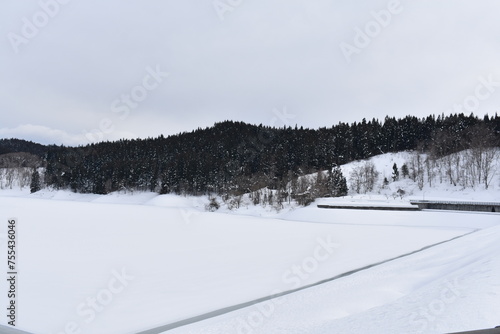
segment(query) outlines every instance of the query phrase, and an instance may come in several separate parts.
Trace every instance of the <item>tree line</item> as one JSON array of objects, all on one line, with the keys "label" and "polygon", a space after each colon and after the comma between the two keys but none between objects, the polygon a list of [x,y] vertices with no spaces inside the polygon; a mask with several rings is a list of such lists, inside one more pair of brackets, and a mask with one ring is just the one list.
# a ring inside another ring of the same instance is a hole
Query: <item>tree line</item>
[{"label": "tree line", "polygon": [[[436,157],[442,157],[478,146],[490,147],[499,146],[500,130],[500,119],[499,115],[479,117],[474,115],[454,114],[419,118],[412,116],[401,118],[387,117],[382,121],[375,119],[348,124],[342,122],[332,126],[313,129],[286,126],[279,128],[228,121],[217,123],[211,127],[164,137],[96,143],[78,147],[56,146],[44,146],[42,155],[38,145],[25,145],[25,151],[42,157],[39,167],[45,167],[43,178],[39,178],[42,187],[51,187],[57,189],[70,189],[76,192],[104,194],[121,190],[142,190],[155,191],[162,194],[169,193],[196,195],[208,194],[235,196],[265,188],[276,190],[275,198],[286,200],[293,198],[308,201],[312,190],[301,187],[299,177],[304,175],[323,170],[331,172],[335,166],[385,153],[409,150],[432,153]],[[315,194],[335,196],[345,191],[321,186],[316,181]],[[9,147],[9,140],[1,140],[0,152],[15,152],[15,146],[22,146],[19,141]],[[362,172],[366,177],[375,171],[368,169]],[[319,180],[325,184],[329,180]]]}]

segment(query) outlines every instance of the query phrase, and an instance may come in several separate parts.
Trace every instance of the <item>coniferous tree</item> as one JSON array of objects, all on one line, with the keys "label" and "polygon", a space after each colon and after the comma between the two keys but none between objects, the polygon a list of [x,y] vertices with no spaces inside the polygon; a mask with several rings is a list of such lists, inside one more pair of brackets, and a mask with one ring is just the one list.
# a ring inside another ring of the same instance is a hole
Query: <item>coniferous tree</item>
[{"label": "coniferous tree", "polygon": [[388,186],[389,185],[389,181],[386,176],[385,178],[384,176],[383,185],[384,188]]},{"label": "coniferous tree", "polygon": [[333,197],[337,197],[346,196],[348,192],[347,181],[343,175],[341,169],[338,167],[334,167],[333,169],[329,169],[328,177],[327,182],[329,194]]},{"label": "coniferous tree", "polygon": [[399,171],[396,163],[395,162],[393,166],[393,170],[392,177],[393,181],[395,181],[399,180]]},{"label": "coniferous tree", "polygon": [[405,177],[409,176],[409,170],[407,164],[403,164],[401,168],[401,172],[403,176],[403,178],[407,178]]},{"label": "coniferous tree", "polygon": [[31,181],[30,186],[30,192],[33,193],[38,191],[41,190],[41,186],[40,177],[38,170],[35,168],[32,173]]},{"label": "coniferous tree", "polygon": [[[365,159],[375,155],[404,150],[415,150],[439,158],[467,149],[475,149],[476,155],[476,183],[481,182],[487,186],[492,174],[488,167],[479,169],[482,159],[490,159],[488,155],[490,146],[499,146],[500,132],[500,117],[496,115],[480,118],[473,115],[456,114],[450,115],[429,116],[421,119],[411,116],[400,119],[388,117],[381,121],[373,120],[350,124],[344,123],[315,130],[301,127],[272,127],[229,121],[217,123],[211,127],[165,137],[98,143],[76,148],[60,146],[38,146],[12,140],[0,140],[0,153],[31,152],[44,158],[44,184],[57,189],[66,189],[86,193],[92,192],[105,193],[121,190],[150,190],[165,193],[236,195],[253,192],[264,187],[282,192],[289,183],[288,200],[296,191],[297,177],[358,159]],[[411,179],[417,179],[414,165],[410,161],[407,168]],[[469,180],[453,177],[451,182],[467,184]],[[362,180],[369,180],[367,171],[359,170]],[[483,145],[477,141],[487,139],[487,148],[481,151]],[[476,134],[483,128],[482,133],[490,133],[492,138]],[[403,165],[400,171],[404,177],[408,176]],[[399,171],[392,176],[399,178]],[[353,185],[355,192],[360,187]],[[274,202],[279,199],[275,195]]]}]

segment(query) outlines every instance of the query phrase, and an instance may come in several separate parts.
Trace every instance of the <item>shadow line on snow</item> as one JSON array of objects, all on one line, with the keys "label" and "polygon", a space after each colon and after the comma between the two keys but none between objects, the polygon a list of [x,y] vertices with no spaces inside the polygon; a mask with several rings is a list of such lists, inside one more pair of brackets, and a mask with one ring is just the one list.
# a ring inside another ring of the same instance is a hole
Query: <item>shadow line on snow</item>
[{"label": "shadow line on snow", "polygon": [[137,334],[159,334],[173,329],[191,324],[219,316],[263,302],[276,298],[284,296],[320,285],[348,276],[352,275],[358,272],[362,271],[402,258],[407,257],[426,250],[458,239],[479,231],[480,229],[475,230],[444,241],[426,246],[422,248],[399,256],[375,263],[356,269],[340,274],[336,276],[294,289],[285,291],[280,293],[256,299],[246,302],[223,308],[175,322],[157,327],[147,330],[134,333]]},{"label": "shadow line on snow", "polygon": [[20,330],[19,330],[11,326],[7,326],[0,324],[0,333],[3,334],[33,334],[28,332]]}]

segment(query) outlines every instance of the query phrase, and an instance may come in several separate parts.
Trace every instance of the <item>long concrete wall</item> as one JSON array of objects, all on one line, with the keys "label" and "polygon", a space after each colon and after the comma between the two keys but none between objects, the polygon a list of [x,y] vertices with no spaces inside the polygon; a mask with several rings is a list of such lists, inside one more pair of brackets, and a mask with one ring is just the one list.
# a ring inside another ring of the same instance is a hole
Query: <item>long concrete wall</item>
[{"label": "long concrete wall", "polygon": [[484,203],[476,202],[457,202],[449,201],[451,202],[439,201],[411,201],[411,204],[416,205],[421,209],[442,210],[468,211],[479,212],[493,212],[500,213],[500,203],[492,202],[482,202]]},{"label": "long concrete wall", "polygon": [[381,205],[377,206],[378,205],[369,206],[347,205],[320,205],[322,204],[316,206],[319,208],[330,209],[342,209],[365,210],[371,210],[404,211],[417,211],[421,210],[416,206],[414,207],[396,206],[385,206]]}]

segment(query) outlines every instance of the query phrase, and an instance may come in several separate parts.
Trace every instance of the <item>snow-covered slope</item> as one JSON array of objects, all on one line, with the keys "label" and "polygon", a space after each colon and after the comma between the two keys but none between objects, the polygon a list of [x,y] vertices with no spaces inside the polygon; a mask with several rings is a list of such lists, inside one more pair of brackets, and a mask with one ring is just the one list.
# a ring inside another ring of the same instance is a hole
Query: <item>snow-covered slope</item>
[{"label": "snow-covered slope", "polygon": [[[367,160],[357,161],[341,166],[342,171],[348,182],[353,170],[369,162],[373,164],[378,173],[373,190],[366,193],[360,194],[356,193],[351,187],[348,198],[369,199],[379,199],[395,200],[402,197],[406,202],[410,199],[427,199],[425,200],[451,199],[473,201],[500,201],[500,150],[497,149],[497,156],[492,165],[489,186],[486,190],[484,184],[477,184],[473,187],[469,185],[465,186],[460,184],[455,185],[450,182],[445,164],[447,157],[436,160],[435,164],[431,164],[431,168],[428,171],[425,165],[426,155],[420,155],[423,168],[422,174],[423,181],[420,189],[418,181],[413,181],[411,175],[404,178],[401,168],[406,163],[412,175],[413,171],[411,163],[417,153],[411,152],[388,153],[373,157]],[[394,163],[398,166],[399,178],[396,182],[392,180]],[[468,153],[464,151],[457,154],[457,159],[460,163]],[[386,177],[390,184],[384,186],[383,182]],[[404,195],[402,196],[396,192],[400,189],[404,191]],[[429,171],[433,182],[429,183]],[[460,171],[462,167],[457,167]]]}]

